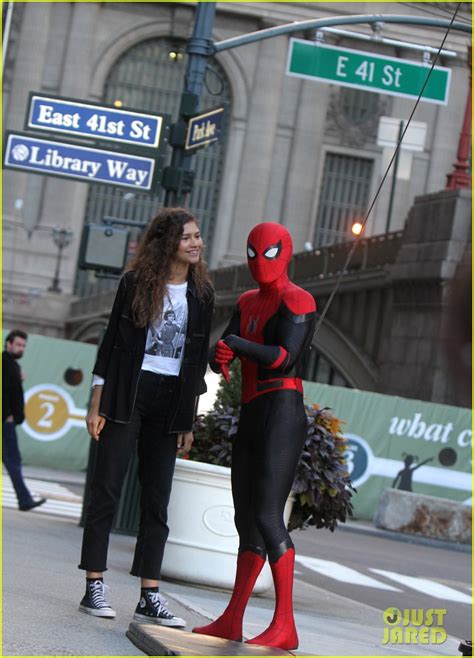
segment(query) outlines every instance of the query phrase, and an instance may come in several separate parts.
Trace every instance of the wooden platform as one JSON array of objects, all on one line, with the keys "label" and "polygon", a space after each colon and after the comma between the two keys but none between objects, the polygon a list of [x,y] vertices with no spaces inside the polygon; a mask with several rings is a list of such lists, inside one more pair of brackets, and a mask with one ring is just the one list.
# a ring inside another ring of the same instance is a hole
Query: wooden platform
[{"label": "wooden platform", "polygon": [[126,634],[133,644],[146,654],[150,656],[171,656],[175,655],[196,656],[291,656],[295,654],[284,650],[256,645],[250,645],[240,642],[236,642],[153,624],[132,622]]}]

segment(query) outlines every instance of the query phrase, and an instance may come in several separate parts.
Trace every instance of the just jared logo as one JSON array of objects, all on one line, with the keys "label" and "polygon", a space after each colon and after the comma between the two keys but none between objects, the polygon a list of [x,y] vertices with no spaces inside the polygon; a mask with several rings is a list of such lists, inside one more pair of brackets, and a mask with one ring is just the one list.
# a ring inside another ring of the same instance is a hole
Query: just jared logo
[{"label": "just jared logo", "polygon": [[443,622],[447,609],[408,609],[401,610],[392,607],[385,610],[383,614],[385,625],[382,644],[441,644],[445,642],[447,638],[447,634],[443,626]]}]

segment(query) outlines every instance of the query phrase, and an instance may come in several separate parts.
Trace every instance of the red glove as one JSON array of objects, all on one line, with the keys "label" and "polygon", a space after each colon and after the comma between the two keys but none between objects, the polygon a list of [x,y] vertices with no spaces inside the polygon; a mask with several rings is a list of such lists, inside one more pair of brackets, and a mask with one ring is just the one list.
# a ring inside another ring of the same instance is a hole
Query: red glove
[{"label": "red glove", "polygon": [[221,340],[219,340],[216,347],[215,356],[215,361],[220,367],[221,372],[227,382],[228,382],[230,378],[229,373],[229,365],[233,360],[235,358],[235,354],[231,348],[229,348],[225,342]]}]

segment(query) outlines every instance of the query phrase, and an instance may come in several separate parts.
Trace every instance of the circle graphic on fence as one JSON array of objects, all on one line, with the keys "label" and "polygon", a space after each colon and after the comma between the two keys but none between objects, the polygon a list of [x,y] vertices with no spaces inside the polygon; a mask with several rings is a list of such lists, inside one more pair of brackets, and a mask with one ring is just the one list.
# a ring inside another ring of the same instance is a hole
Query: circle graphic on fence
[{"label": "circle graphic on fence", "polygon": [[367,442],[362,438],[354,434],[348,433],[343,435],[347,439],[348,448],[343,457],[347,460],[347,469],[354,486],[357,487],[364,483],[370,476],[373,468],[371,468],[374,456],[371,448]]},{"label": "circle graphic on fence", "polygon": [[78,426],[85,427],[85,421],[86,409],[78,409],[70,395],[62,388],[54,384],[43,383],[28,389],[25,394],[25,421],[22,427],[29,436],[40,441],[49,441],[56,440],[64,436],[71,427]]},{"label": "circle graphic on fence", "polygon": [[441,449],[438,454],[438,458],[441,465],[446,466],[451,466],[455,464],[457,460],[457,453],[453,448],[449,447],[444,447],[446,448]]}]

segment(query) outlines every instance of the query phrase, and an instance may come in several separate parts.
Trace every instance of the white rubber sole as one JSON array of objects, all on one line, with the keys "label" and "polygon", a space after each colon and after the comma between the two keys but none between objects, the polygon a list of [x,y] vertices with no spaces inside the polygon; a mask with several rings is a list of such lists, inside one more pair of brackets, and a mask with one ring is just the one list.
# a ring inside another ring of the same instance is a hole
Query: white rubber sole
[{"label": "white rubber sole", "polygon": [[86,607],[87,606],[79,605],[79,611],[89,615],[98,617],[107,618],[116,618],[116,613],[113,609],[107,610],[98,610]]},{"label": "white rubber sole", "polygon": [[135,620],[148,622],[170,627],[185,628],[187,623],[182,619],[177,617],[170,620],[166,620],[152,617],[145,615],[141,615],[135,612],[133,617]]}]

